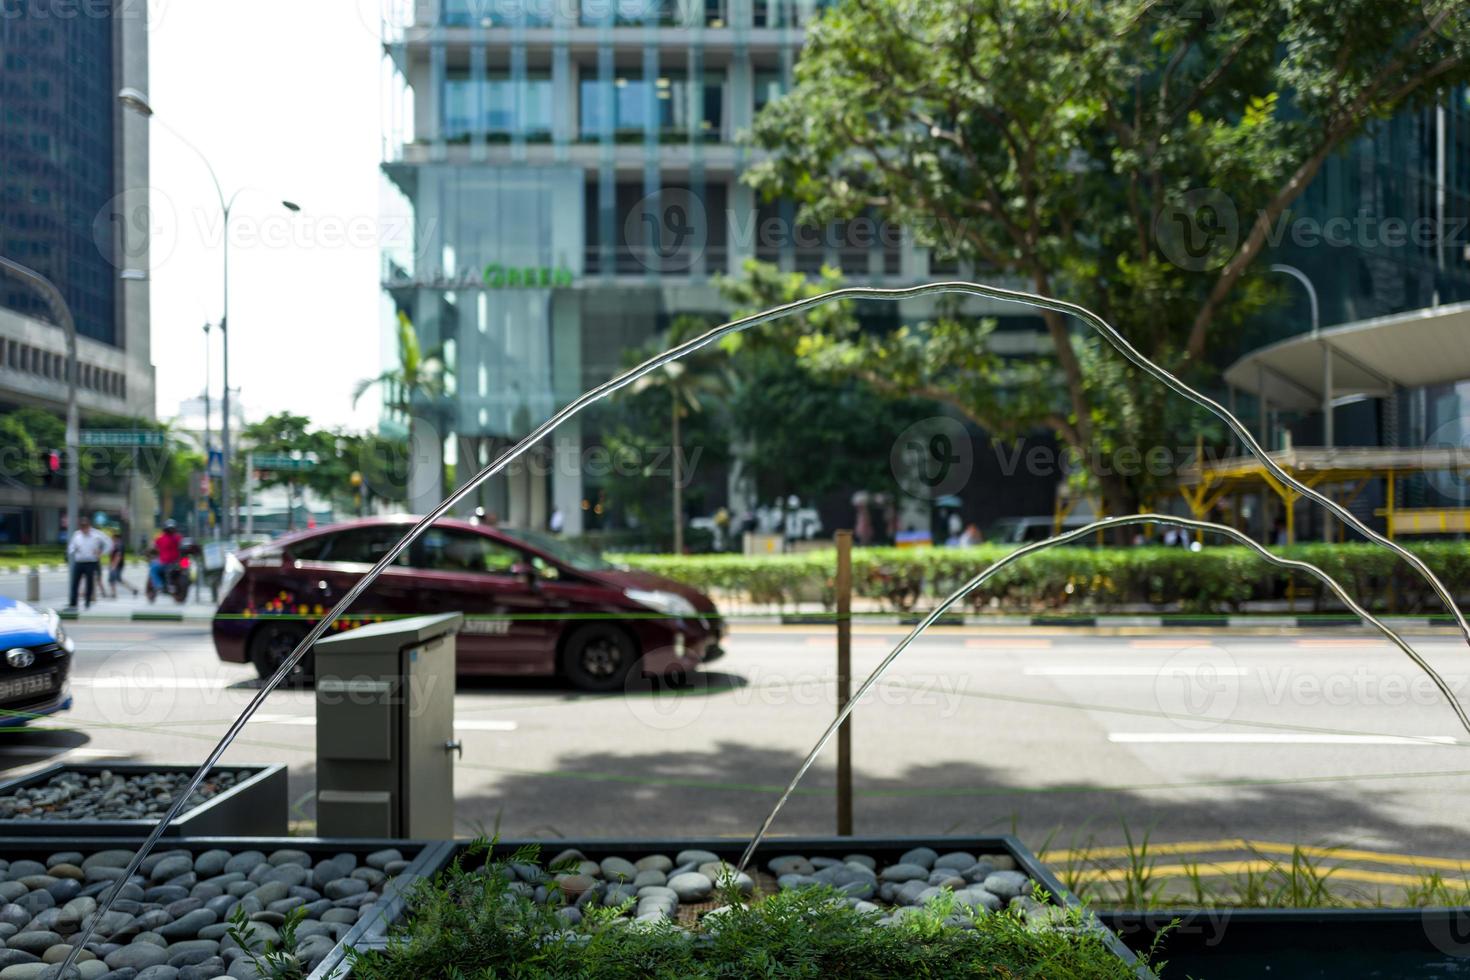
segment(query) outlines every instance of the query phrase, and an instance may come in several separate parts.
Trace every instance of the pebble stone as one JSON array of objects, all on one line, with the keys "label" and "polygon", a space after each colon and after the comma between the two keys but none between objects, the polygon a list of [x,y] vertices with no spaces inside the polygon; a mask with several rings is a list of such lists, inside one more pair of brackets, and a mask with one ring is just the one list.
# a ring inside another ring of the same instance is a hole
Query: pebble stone
[{"label": "pebble stone", "polygon": [[[177,794],[187,785],[193,773],[143,772],[122,774],[105,769],[94,774],[68,770],[58,773],[43,783],[19,788],[0,798],[0,820],[141,820],[161,818]],[[190,806],[198,806],[212,797],[237,785],[252,775],[249,771],[220,769],[213,772],[190,798]],[[75,861],[56,861],[51,864],[76,865]]]},{"label": "pebble stone", "polygon": [[70,942],[94,915],[106,893],[117,891],[112,910],[100,920],[94,937],[79,954],[76,975],[82,980],[207,980],[246,972],[235,967],[251,960],[230,937],[227,919],[236,907],[251,915],[252,947],[277,940],[287,912],[298,907],[307,911],[298,928],[297,953],[309,971],[322,961],[353,923],[374,914],[390,866],[407,866],[399,849],[387,849],[368,856],[360,868],[357,856],[344,853],[313,864],[314,856],[293,848],[273,852],[212,850],[196,855],[179,848],[149,856],[133,879],[120,880],[133,854],[121,848],[89,852],[58,852],[42,862],[27,858],[0,864],[0,980],[50,977],[71,951]]},{"label": "pebble stone", "polygon": [[[1032,901],[1033,880],[1015,869],[1015,861],[1006,855],[978,855],[965,851],[940,852],[920,846],[903,853],[898,861],[885,862],[861,853],[847,854],[840,859],[819,855],[782,854],[765,862],[781,890],[821,886],[830,888],[850,907],[873,915],[877,925],[893,925],[909,915],[919,914],[929,902],[947,894],[953,897],[954,911],[947,920],[962,928],[974,928],[973,917],[1016,906],[1036,925],[1054,924],[1054,909]],[[549,887],[547,871],[536,865],[514,866],[505,871],[512,891],[553,906],[569,928],[581,923],[588,902],[622,910],[637,923],[651,923],[677,917],[681,905],[702,903],[716,897],[719,882],[732,873],[742,893],[753,893],[756,881],[709,851],[689,848],[674,855],[647,855],[634,861],[611,855],[595,861],[576,849],[566,849],[548,864],[561,870]],[[332,908],[321,917],[324,923],[349,922],[342,908]],[[0,906],[0,922],[6,914]]]}]

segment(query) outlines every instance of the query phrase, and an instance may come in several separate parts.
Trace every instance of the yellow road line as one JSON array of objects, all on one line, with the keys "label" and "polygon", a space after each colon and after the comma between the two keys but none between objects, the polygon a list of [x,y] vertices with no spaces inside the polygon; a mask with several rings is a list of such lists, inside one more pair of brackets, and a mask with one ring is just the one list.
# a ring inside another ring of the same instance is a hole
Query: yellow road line
[{"label": "yellow road line", "polygon": [[[1192,865],[1159,865],[1148,870],[1151,879],[1182,878],[1195,874],[1205,877],[1217,877],[1253,873],[1283,872],[1287,868],[1276,862],[1257,860],[1241,860]],[[1375,884],[1409,887],[1423,884],[1423,877],[1419,875],[1349,868],[1335,868],[1316,876],[1320,880],[1341,880]],[[1127,879],[1131,874],[1131,869],[1119,868],[1080,872],[1074,876],[1075,883],[1115,882]]]},{"label": "yellow road line", "polygon": [[[1148,843],[1148,854],[1172,856],[1205,854],[1224,851],[1250,851],[1262,854],[1291,856],[1296,849],[1306,857],[1331,859],[1340,861],[1397,865],[1429,870],[1450,871],[1459,874],[1470,874],[1470,861],[1458,859],[1353,849],[1290,844],[1242,839]],[[1104,847],[1043,852],[1041,859],[1052,864],[1080,861],[1128,859],[1131,850],[1125,846]],[[1142,850],[1141,845],[1133,853]]]}]

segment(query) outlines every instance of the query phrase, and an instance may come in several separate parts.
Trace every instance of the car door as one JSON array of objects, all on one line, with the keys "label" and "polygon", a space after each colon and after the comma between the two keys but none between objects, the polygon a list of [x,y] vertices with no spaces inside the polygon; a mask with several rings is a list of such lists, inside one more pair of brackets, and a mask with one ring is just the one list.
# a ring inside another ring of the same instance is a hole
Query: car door
[{"label": "car door", "polygon": [[[325,613],[343,597],[401,537],[403,529],[396,524],[353,526],[331,535],[327,543],[312,560],[297,560],[301,595],[309,597],[316,613]],[[375,619],[415,614],[413,577],[405,557],[383,572],[365,594],[356,601],[333,631],[350,628]]]},{"label": "car door", "polygon": [[420,603],[424,612],[463,612],[467,618],[458,639],[458,659],[461,672],[495,674],[546,674],[554,671],[554,631],[548,627],[549,602],[532,574],[527,553],[468,528],[432,527],[413,548],[412,563],[420,589]]}]

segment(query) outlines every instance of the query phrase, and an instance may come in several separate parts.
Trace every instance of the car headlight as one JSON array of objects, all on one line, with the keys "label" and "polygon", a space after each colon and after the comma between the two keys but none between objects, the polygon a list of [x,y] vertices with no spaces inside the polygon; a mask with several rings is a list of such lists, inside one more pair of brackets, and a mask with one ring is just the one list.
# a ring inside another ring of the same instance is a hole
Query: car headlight
[{"label": "car headlight", "polygon": [[242,562],[232,553],[228,553],[225,557],[219,593],[221,599],[226,598],[245,573],[245,568]]},{"label": "car headlight", "polygon": [[60,616],[53,610],[47,610],[45,615],[49,631],[54,638],[54,642],[64,651],[68,654],[74,653],[74,643],[64,629]]},{"label": "car headlight", "polygon": [[677,594],[661,590],[627,589],[624,593],[626,597],[633,601],[666,615],[676,617],[692,617],[697,615],[697,611],[689,600]]}]

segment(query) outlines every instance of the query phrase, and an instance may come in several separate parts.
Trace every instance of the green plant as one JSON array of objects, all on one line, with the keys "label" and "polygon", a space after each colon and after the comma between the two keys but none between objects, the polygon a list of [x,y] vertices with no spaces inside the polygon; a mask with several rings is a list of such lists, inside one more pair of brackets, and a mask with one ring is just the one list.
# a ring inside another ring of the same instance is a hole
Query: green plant
[{"label": "green plant", "polygon": [[299,980],[307,974],[304,965],[297,955],[297,930],[306,917],[304,906],[298,906],[286,912],[284,922],[276,929],[280,939],[273,941],[259,938],[254,924],[240,904],[236,904],[228,920],[227,934],[249,957],[259,976],[273,980]]},{"label": "green plant", "polygon": [[707,914],[690,929],[668,922],[629,922],[617,910],[585,905],[582,921],[573,926],[554,908],[531,901],[510,866],[535,862],[534,847],[469,868],[490,846],[481,842],[431,881],[421,882],[410,897],[407,919],[395,928],[385,951],[355,950],[349,953],[354,976],[369,980],[412,980],[432,976],[596,977],[601,978],[886,977],[981,976],[1047,978],[1126,978],[1137,974],[1109,950],[1078,909],[1035,905],[975,917],[961,913],[944,897],[908,912],[891,926],[877,926],[878,913],[853,910],[829,889],[795,890],[735,903]]},{"label": "green plant", "polygon": [[[970,612],[1110,611],[1146,604],[1191,613],[1233,612],[1249,600],[1283,595],[1287,585],[1286,576],[1243,547],[1217,546],[1196,553],[1180,548],[1146,546],[1127,548],[1062,547],[1032,555],[1001,572],[965,601]],[[830,550],[765,556],[621,554],[613,557],[633,567],[665,575],[702,589],[742,595],[752,602],[786,606],[804,597],[823,596],[828,603],[835,556]],[[854,592],[860,597],[875,600],[890,609],[909,610],[941,599],[1009,551],[1008,545],[984,545],[970,548],[862,548],[853,554]],[[1435,597],[1391,554],[1369,543],[1302,544],[1275,550],[1282,555],[1316,564],[1342,583],[1371,610],[1439,611]],[[1470,544],[1459,542],[1415,542],[1409,545],[1446,581],[1470,589]],[[1305,610],[1331,611],[1340,608],[1324,589],[1299,577],[1294,589]]]}]

